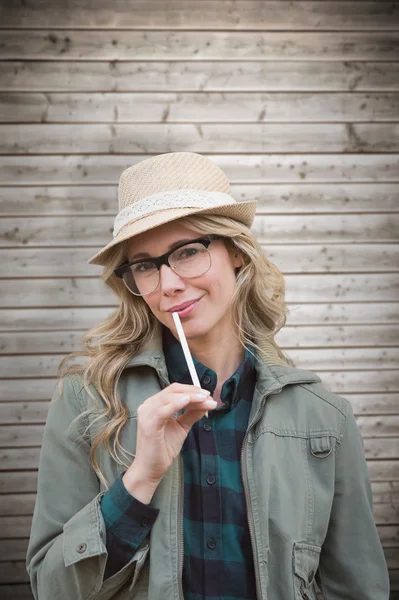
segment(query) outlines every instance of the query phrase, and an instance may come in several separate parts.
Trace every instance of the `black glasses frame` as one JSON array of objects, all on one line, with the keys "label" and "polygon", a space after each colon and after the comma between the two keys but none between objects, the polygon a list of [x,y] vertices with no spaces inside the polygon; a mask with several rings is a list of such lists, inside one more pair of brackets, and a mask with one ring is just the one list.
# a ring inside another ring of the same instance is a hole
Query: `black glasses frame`
[{"label": "black glasses frame", "polygon": [[223,236],[215,235],[212,234],[181,243],[166,253],[158,257],[151,257],[138,259],[121,265],[114,270],[114,274],[118,277],[122,279],[125,272],[133,265],[145,262],[154,263],[159,272],[161,266],[164,264],[174,270],[172,265],[170,265],[169,260],[170,255],[180,248],[195,243],[200,243],[204,245],[207,250],[212,241],[223,239]]}]

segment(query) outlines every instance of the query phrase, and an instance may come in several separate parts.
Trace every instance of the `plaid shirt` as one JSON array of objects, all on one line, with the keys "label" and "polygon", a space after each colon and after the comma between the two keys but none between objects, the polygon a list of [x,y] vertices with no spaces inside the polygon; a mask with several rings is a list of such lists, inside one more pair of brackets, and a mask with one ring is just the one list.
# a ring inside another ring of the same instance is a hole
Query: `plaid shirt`
[{"label": "plaid shirt", "polygon": [[[209,418],[202,417],[190,430],[181,452],[184,465],[184,523],[183,528],[184,544],[183,585],[184,597],[188,600],[252,600],[256,598],[254,567],[240,463],[241,448],[247,426],[256,379],[253,354],[246,352],[243,360],[236,371],[222,386],[221,395],[222,406],[209,412]],[[108,556],[105,577],[109,577],[123,567],[132,557],[148,533],[157,516],[159,511],[150,505],[144,505],[129,494],[124,487],[120,477],[103,498],[101,506],[106,526]],[[192,384],[181,346],[168,329],[164,328],[164,351],[170,382]],[[202,387],[213,393],[217,383],[216,373],[192,357]]]}]

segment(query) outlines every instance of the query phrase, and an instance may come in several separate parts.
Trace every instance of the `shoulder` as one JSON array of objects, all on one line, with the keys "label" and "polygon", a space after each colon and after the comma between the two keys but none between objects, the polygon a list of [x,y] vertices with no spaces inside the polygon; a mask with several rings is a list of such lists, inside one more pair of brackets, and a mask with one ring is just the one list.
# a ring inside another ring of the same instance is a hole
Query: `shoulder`
[{"label": "shoulder", "polygon": [[[348,418],[353,416],[352,406],[347,399],[327,389],[320,378],[316,374],[312,374],[315,376],[313,382],[309,376],[309,381],[299,381],[284,386],[280,392],[268,398],[266,404],[269,422],[278,424],[282,431],[289,432],[300,436],[327,435],[335,437],[338,441],[342,440],[346,427]],[[300,374],[301,370],[292,368]]]}]

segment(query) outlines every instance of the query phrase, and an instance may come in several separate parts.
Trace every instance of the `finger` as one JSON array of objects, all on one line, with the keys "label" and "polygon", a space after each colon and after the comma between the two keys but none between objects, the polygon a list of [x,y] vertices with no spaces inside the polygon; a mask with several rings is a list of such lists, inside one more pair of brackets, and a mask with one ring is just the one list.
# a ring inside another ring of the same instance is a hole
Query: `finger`
[{"label": "finger", "polygon": [[159,409],[158,414],[158,420],[164,423],[170,418],[172,418],[175,413],[191,405],[195,406],[195,412],[203,413],[208,410],[216,407],[216,403],[211,399],[204,400],[200,401],[196,401],[192,399],[189,395],[182,395],[173,399],[173,402],[164,406]]},{"label": "finger", "polygon": [[201,419],[204,416],[205,410],[213,410],[217,405],[216,401],[212,401],[212,406],[210,401],[208,401],[209,405],[204,409],[199,410],[198,408],[188,410],[182,415],[176,419],[179,423],[185,430],[188,433],[194,423]]}]

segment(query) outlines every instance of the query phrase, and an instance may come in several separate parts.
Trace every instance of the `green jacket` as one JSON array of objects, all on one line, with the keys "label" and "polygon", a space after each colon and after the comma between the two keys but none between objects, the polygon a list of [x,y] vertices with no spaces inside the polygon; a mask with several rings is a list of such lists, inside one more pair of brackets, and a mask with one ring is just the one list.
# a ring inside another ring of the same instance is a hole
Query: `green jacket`
[{"label": "green jacket", "polygon": [[[254,559],[259,600],[316,600],[315,579],[329,600],[389,600],[388,572],[373,516],[371,488],[360,434],[349,401],[324,389],[317,374],[281,364],[263,362],[257,364],[258,377],[248,428],[242,450],[242,470]],[[106,581],[103,577],[107,557],[105,527],[99,503],[105,491],[90,465],[88,457],[90,438],[96,435],[100,422],[90,426],[93,416],[68,427],[77,416],[92,404],[80,376],[65,378],[63,396],[51,403],[44,434],[39,467],[38,489],[27,556],[27,565],[35,600],[178,600],[182,598],[181,578],[183,559],[183,469],[181,457],[176,459],[157,488],[152,503],[160,512],[150,534],[129,563]],[[117,385],[131,415],[120,437],[123,447],[134,454],[137,428],[137,407],[147,398],[169,384],[163,351],[155,347],[129,360]],[[110,486],[125,469],[114,462],[103,448],[99,454],[99,462]],[[88,425],[89,441],[76,440],[78,433]]]}]

